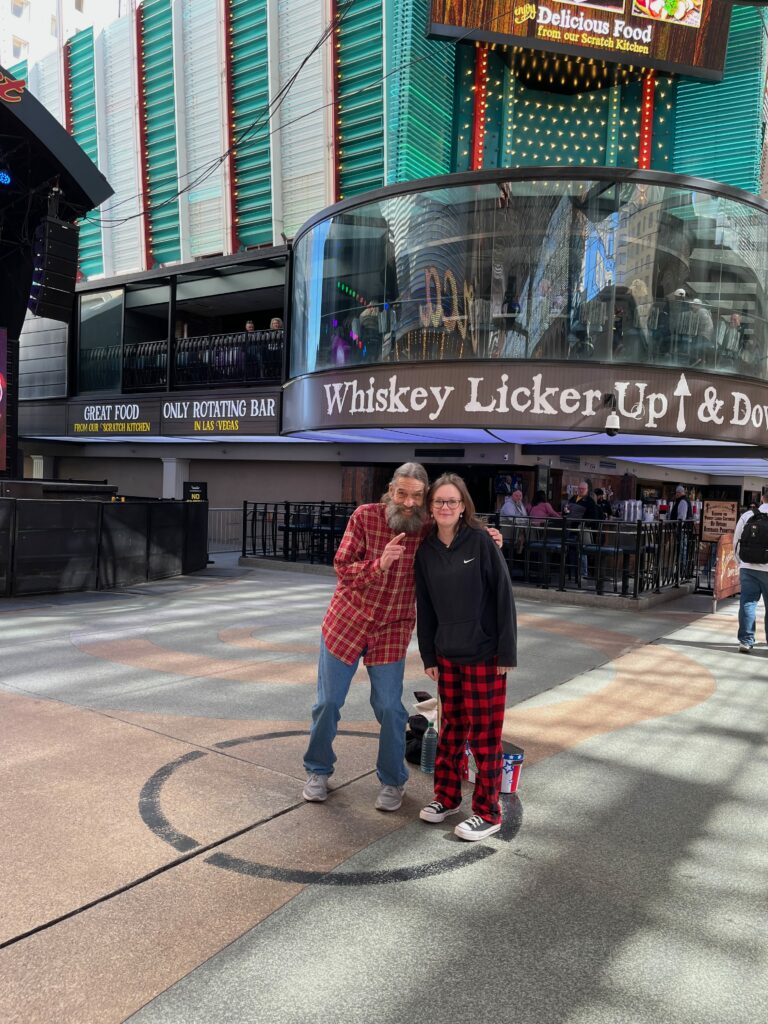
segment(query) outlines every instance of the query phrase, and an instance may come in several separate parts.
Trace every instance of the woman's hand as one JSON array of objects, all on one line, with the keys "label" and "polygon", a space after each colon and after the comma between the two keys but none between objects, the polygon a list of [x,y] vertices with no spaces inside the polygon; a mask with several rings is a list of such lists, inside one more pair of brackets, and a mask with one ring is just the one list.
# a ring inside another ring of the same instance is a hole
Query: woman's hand
[{"label": "woman's hand", "polygon": [[425,674],[433,681],[437,683],[439,675],[439,671],[437,667],[433,666],[425,669]]},{"label": "woman's hand", "polygon": [[512,668],[503,666],[497,666],[497,673],[500,675],[505,675],[512,670]]}]

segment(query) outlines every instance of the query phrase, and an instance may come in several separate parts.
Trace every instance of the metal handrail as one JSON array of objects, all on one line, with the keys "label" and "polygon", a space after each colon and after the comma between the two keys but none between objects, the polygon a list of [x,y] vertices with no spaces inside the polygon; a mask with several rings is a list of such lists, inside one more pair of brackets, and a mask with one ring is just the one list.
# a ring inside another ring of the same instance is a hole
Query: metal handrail
[{"label": "metal handrail", "polygon": [[555,579],[559,590],[594,588],[595,593],[602,594],[607,590],[636,599],[642,594],[675,588],[695,578],[698,553],[696,524],[692,522],[666,522],[652,523],[605,520],[532,519],[528,517],[500,517],[500,525],[511,578],[548,588]]},{"label": "metal handrail", "polygon": [[293,561],[307,560],[312,563],[316,562],[331,564],[351,514],[357,506],[355,502],[252,502],[245,500],[242,509],[242,555]]},{"label": "metal handrail", "polygon": [[[174,338],[170,346],[171,384],[175,389],[277,381],[282,380],[284,333],[281,329],[249,332],[241,331]],[[168,385],[169,347],[168,339],[123,343],[122,350],[116,345],[81,353],[85,374],[92,388],[102,383],[102,376],[114,380],[119,371],[119,363],[122,356],[123,390],[127,392],[164,389]]]}]

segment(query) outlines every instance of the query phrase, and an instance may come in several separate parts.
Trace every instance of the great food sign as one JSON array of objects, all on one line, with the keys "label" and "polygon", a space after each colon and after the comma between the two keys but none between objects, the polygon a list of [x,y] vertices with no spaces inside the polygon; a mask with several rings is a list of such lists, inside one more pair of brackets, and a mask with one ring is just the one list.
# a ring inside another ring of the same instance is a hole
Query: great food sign
[{"label": "great food sign", "polygon": [[481,40],[527,46],[536,49],[603,59],[612,62],[652,67],[717,80],[722,79],[731,13],[731,0],[431,0],[430,34],[462,40]]},{"label": "great food sign", "polygon": [[279,394],[261,393],[246,394],[189,395],[182,398],[122,399],[118,401],[72,402],[68,408],[68,435],[86,439],[96,437],[122,438],[148,436],[187,436],[191,437],[272,434],[277,432]]},{"label": "great food sign", "polygon": [[287,384],[283,393],[283,432],[294,432],[313,429],[411,427],[565,429],[603,432],[606,415],[605,396],[615,396],[623,433],[730,440],[765,445],[768,441],[768,386],[676,370],[645,370],[641,367],[612,368],[603,364],[562,366],[557,364],[476,362],[406,367],[378,367],[367,372],[329,371],[300,378]]}]

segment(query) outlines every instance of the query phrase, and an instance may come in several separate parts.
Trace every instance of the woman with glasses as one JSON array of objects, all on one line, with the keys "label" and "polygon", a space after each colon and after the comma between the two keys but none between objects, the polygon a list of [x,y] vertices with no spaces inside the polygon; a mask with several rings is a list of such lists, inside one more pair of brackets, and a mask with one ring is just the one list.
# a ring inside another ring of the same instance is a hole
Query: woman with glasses
[{"label": "woman with glasses", "polygon": [[431,486],[426,503],[435,525],[418,550],[415,561],[418,643],[426,674],[438,684],[442,713],[435,765],[435,799],[419,813],[422,820],[438,823],[458,811],[462,800],[460,770],[468,740],[477,765],[471,816],[453,830],[458,837],[471,841],[481,840],[500,830],[501,818],[499,799],[502,775],[501,735],[506,701],[506,672],[516,665],[516,615],[509,574],[501,553],[476,518],[474,505],[463,480],[455,474],[444,474]]}]

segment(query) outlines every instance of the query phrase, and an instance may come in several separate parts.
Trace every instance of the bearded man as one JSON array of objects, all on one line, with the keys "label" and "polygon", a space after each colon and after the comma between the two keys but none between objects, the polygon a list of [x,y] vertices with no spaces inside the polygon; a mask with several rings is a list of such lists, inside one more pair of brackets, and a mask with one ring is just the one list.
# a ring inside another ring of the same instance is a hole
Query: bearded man
[{"label": "bearded man", "polygon": [[[414,566],[416,549],[431,528],[425,501],[429,483],[425,469],[417,463],[406,463],[397,469],[380,503],[359,506],[352,515],[333,563],[339,580],[323,622],[316,702],[312,710],[312,722],[309,745],[303,761],[308,777],[302,794],[306,801],[325,802],[336,759],[333,749],[340,713],[361,656],[367,669],[371,686],[371,704],[380,727],[376,770],[381,787],[374,806],[380,811],[398,811],[409,774],[404,761],[407,712],[402,702],[405,657],[416,620]],[[497,530],[490,531],[498,545],[502,540]]]}]

